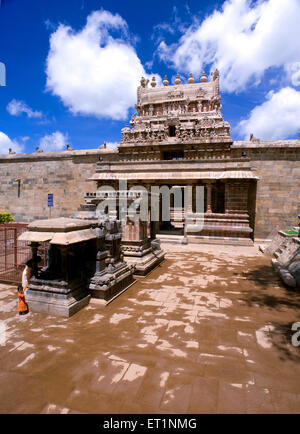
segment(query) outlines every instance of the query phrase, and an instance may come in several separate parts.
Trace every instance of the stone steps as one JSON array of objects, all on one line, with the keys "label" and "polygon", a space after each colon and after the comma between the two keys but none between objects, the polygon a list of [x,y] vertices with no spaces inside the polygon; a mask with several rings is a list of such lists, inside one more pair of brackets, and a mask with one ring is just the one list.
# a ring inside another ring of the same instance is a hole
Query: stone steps
[{"label": "stone steps", "polygon": [[182,235],[177,235],[157,234],[156,237],[160,242],[161,243],[182,244],[186,244],[186,238]]}]

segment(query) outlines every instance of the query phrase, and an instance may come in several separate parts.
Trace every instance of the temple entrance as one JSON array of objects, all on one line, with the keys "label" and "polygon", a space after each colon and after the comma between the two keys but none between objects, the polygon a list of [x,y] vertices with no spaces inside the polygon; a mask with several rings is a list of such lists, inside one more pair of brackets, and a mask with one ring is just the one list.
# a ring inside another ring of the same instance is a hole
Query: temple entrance
[{"label": "temple entrance", "polygon": [[[184,236],[184,206],[183,208],[184,200],[184,187],[182,186],[167,185],[166,187],[171,191],[170,195],[170,199],[161,195],[160,202],[160,219],[158,227],[158,234],[167,235],[171,235]],[[169,219],[164,220],[163,206],[168,206],[169,203]]]},{"label": "temple entrance", "polygon": [[158,234],[162,234],[169,235],[167,234],[174,235],[184,235],[184,223],[176,222],[160,222],[158,233]]}]

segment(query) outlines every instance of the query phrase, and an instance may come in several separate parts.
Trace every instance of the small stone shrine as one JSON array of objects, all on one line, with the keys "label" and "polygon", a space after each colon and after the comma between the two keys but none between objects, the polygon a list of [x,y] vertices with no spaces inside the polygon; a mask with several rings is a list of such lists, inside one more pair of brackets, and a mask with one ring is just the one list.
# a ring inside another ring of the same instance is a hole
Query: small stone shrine
[{"label": "small stone shrine", "polygon": [[[160,246],[160,242],[156,237],[156,232],[159,222],[151,222],[150,202],[151,196],[149,192],[136,190],[122,190],[112,191],[98,190],[100,191],[88,192],[85,195],[85,204],[81,206],[79,211],[75,213],[73,217],[84,219],[96,219],[101,217],[98,213],[98,205],[105,201],[112,213],[109,217],[117,218],[121,221],[122,241],[122,252],[124,261],[135,266],[134,274],[145,276],[154,268],[160,264],[164,259],[164,253]],[[146,206],[144,219],[140,218],[142,215],[133,216],[126,212],[134,205],[137,206],[138,202],[143,200],[143,195]],[[121,211],[122,201],[126,201],[125,215],[123,217]]]},{"label": "small stone shrine", "polygon": [[[31,242],[33,265],[33,275],[26,293],[26,297],[30,310],[67,317],[71,316],[89,303],[91,297],[100,298],[105,303],[122,290],[128,287],[133,281],[134,266],[125,264],[120,253],[120,244],[121,240],[120,223],[107,221],[103,222],[69,218],[59,218],[55,219],[33,221],[28,227],[28,230],[20,236],[19,240]],[[37,250],[41,242],[49,243],[47,258],[47,265],[43,270],[38,270],[37,261]]]},{"label": "small stone shrine", "polygon": [[111,300],[114,296],[130,286],[134,282],[133,277],[134,267],[133,265],[129,265],[123,260],[123,256],[121,252],[121,239],[122,235],[120,222],[115,220],[109,220],[98,224],[98,226],[95,230],[97,237],[97,244],[96,267],[95,273],[90,281],[89,288],[92,298],[102,299],[104,303],[106,303]]}]

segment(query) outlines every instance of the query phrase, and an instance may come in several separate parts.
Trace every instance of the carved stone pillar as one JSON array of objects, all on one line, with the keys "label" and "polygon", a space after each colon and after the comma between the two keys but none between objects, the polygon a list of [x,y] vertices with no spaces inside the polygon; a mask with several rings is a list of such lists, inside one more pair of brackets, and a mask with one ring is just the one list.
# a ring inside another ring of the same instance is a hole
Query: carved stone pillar
[{"label": "carved stone pillar", "polygon": [[37,259],[37,255],[39,244],[38,242],[31,242],[32,257],[33,265],[33,276],[36,277],[38,276],[38,270]]},{"label": "carved stone pillar", "polygon": [[207,200],[207,207],[206,212],[207,214],[211,214],[212,212],[212,181],[208,181],[206,182]]},{"label": "carved stone pillar", "polygon": [[187,213],[192,213],[193,211],[193,206],[195,199],[195,186],[194,184],[190,184],[183,187],[184,203],[184,214]]},{"label": "carved stone pillar", "polygon": [[66,246],[60,246],[61,256],[61,265],[62,277],[63,281],[68,282],[69,278],[68,273],[68,247]]},{"label": "carved stone pillar", "polygon": [[[161,249],[159,243],[155,238],[158,222],[151,222],[151,215],[148,200],[148,212],[146,217],[148,217],[147,221],[143,221],[140,219],[132,222],[129,218],[123,221],[122,234],[122,244],[124,259],[126,263],[135,265],[135,269],[134,274],[145,275],[161,262],[164,258],[164,254]],[[159,195],[157,195],[157,200],[159,199]],[[150,187],[146,186],[147,190]]]}]

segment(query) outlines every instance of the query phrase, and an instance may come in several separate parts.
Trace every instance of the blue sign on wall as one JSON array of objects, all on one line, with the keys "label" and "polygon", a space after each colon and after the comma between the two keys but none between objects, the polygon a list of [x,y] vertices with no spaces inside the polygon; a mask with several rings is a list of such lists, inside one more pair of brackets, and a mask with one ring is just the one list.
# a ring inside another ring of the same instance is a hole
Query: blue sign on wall
[{"label": "blue sign on wall", "polygon": [[53,207],[53,194],[48,194],[48,207]]}]

